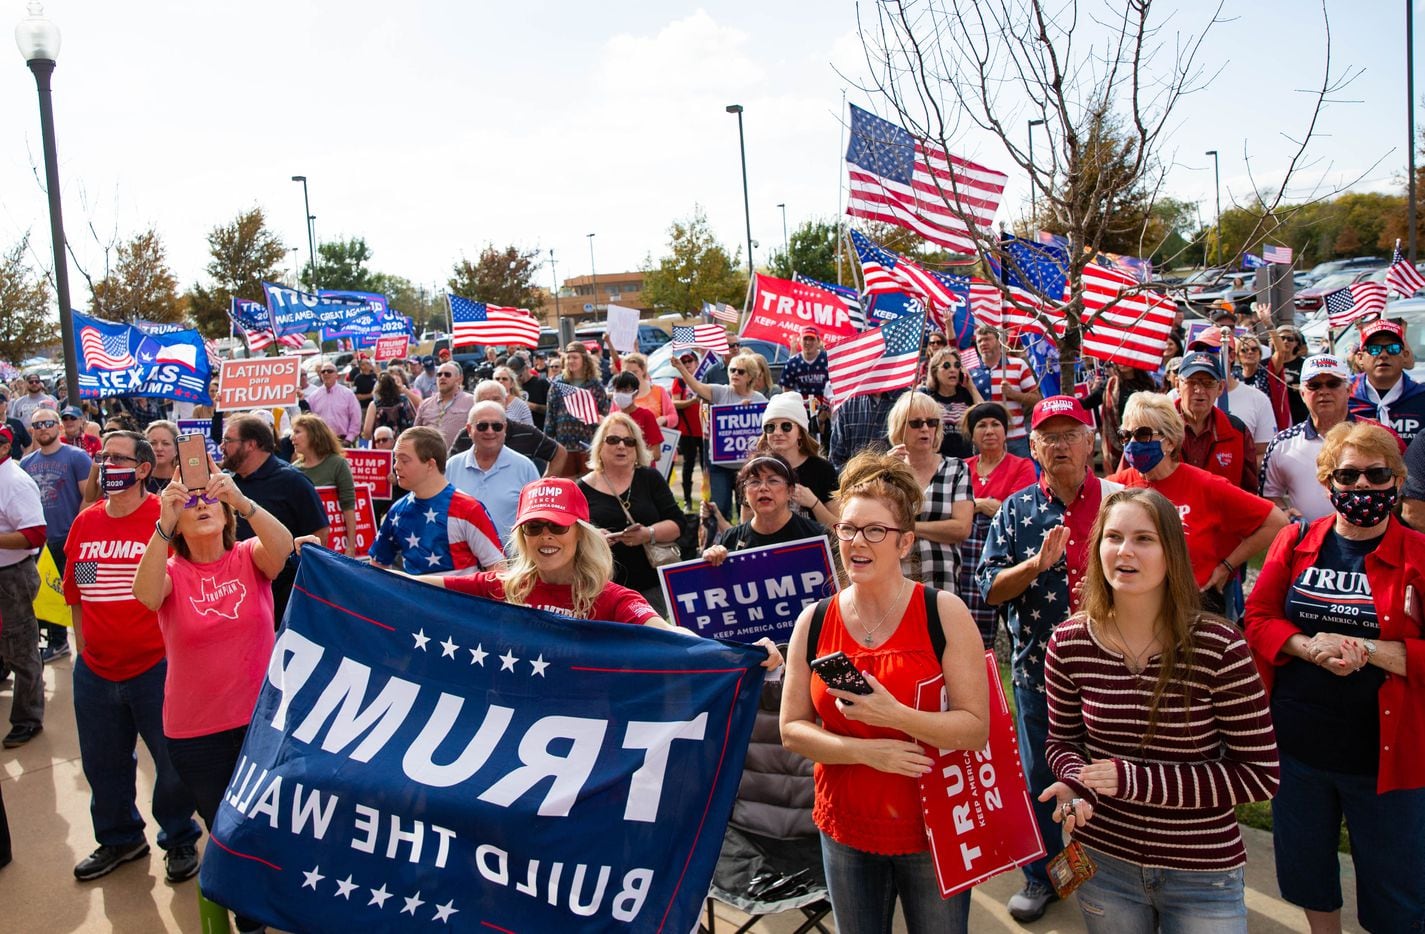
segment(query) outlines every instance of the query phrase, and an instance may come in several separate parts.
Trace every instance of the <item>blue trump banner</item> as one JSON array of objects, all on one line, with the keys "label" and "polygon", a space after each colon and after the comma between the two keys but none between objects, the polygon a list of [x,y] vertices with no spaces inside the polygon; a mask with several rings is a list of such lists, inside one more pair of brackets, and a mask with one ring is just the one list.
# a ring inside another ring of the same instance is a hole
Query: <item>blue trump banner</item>
[{"label": "blue trump banner", "polygon": [[350,319],[371,312],[368,301],[339,298],[328,298],[269,283],[263,282],[270,322],[277,336],[306,333],[324,328],[336,328]]},{"label": "blue trump banner", "polygon": [[735,405],[716,405],[709,408],[709,456],[711,463],[723,466],[739,464],[745,461],[756,441],[762,434],[762,418],[767,402]]},{"label": "blue trump banner", "polygon": [[683,934],[697,925],[739,782],[762,683],[762,650],[624,624],[581,621],[446,591],[312,547],[303,550],[294,592],[240,756],[215,821],[200,876],[204,895],[243,914],[289,931],[545,931],[656,930]]},{"label": "blue trump banner", "polygon": [[230,304],[229,316],[232,321],[247,331],[256,331],[263,332],[271,330],[271,322],[267,307],[262,303],[233,297]]},{"label": "blue trump banner", "polygon": [[709,637],[750,643],[766,636],[779,644],[788,642],[797,617],[805,606],[837,592],[838,587],[828,539],[823,536],[732,552],[717,567],[701,559],[658,567],[660,579],[671,622]]},{"label": "blue trump banner", "polygon": [[123,395],[157,397],[210,405],[209,389],[211,369],[206,347],[200,333],[193,329],[172,330],[162,334],[146,333],[137,327],[85,316],[76,312],[72,314],[76,351],[76,364],[80,398],[104,398]]},{"label": "blue trump banner", "polygon": [[905,293],[895,292],[872,294],[866,310],[867,326],[877,326],[903,318],[924,315],[926,306],[917,299]]}]

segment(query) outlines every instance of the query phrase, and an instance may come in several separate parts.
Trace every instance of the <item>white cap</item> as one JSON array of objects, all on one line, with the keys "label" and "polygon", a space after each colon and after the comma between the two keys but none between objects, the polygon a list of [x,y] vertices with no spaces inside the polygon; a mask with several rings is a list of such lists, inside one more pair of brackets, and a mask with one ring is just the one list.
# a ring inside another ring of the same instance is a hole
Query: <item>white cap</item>
[{"label": "white cap", "polygon": [[1318,354],[1308,357],[1303,361],[1300,380],[1303,384],[1317,375],[1333,375],[1347,380],[1352,376],[1349,369],[1341,358],[1333,354]]}]

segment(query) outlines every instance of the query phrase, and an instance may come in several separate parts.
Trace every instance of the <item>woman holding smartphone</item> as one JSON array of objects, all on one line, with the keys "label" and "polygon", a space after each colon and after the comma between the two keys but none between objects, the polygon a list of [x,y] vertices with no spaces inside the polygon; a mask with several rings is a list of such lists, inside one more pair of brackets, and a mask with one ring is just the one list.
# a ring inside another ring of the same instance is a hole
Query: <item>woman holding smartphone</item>
[{"label": "woman holding smartphone", "polygon": [[[816,762],[814,820],[822,834],[823,859],[838,930],[850,934],[890,932],[897,898],[911,933],[967,931],[970,893],[941,899],[923,820],[919,780],[933,765],[925,749],[982,749],[988,738],[988,695],[980,637],[963,603],[953,594],[925,589],[904,576],[901,563],[915,544],[914,522],[922,507],[922,485],[902,460],[868,452],[854,456],[843,471],[838,499],[841,519],[833,526],[849,585],[836,596],[802,612],[791,637],[781,712],[783,745]],[[860,674],[870,692],[864,695],[833,689],[813,674],[808,659],[840,652]],[[948,710],[919,710],[915,706],[917,684],[938,676],[945,680]]]}]

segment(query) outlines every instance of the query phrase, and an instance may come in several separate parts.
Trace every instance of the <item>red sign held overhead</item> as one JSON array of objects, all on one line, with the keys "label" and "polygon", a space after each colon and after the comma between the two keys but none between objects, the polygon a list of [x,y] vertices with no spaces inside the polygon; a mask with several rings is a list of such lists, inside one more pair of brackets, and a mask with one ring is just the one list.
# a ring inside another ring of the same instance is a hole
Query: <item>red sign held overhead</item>
[{"label": "red sign held overhead", "polygon": [[405,335],[393,335],[378,338],[375,346],[374,357],[376,361],[381,361],[395,359],[405,359],[408,354],[408,346],[409,338]]},{"label": "red sign held overhead", "polygon": [[222,361],[219,388],[215,400],[218,411],[229,411],[296,406],[300,397],[300,371],[302,360],[297,355]]},{"label": "red sign held overhead", "polygon": [[359,485],[364,484],[370,486],[372,499],[392,499],[391,473],[392,469],[392,452],[387,450],[348,449],[344,453],[350,467],[354,482]]},{"label": "red sign held overhead", "polygon": [[841,297],[815,286],[757,274],[751,307],[741,333],[742,337],[766,340],[796,350],[800,349],[801,330],[808,326],[816,326],[824,343],[829,346],[856,334],[848,309]]},{"label": "red sign held overhead", "polygon": [[[355,552],[357,557],[368,557],[376,532],[376,527],[370,486],[357,482],[355,509]],[[325,509],[329,525],[327,548],[345,553],[347,536],[345,520],[338,498],[336,486],[317,486],[317,491]]]}]

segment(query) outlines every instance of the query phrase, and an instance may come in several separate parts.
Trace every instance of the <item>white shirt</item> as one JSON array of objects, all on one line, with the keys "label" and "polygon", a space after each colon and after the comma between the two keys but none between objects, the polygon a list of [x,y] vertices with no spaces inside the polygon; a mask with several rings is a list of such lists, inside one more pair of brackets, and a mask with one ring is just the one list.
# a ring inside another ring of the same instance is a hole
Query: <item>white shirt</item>
[{"label": "white shirt", "polygon": [[[20,465],[13,455],[0,464],[0,534],[11,533],[27,528],[42,527],[46,525],[39,488],[35,481]],[[39,548],[23,549],[0,548],[0,567],[9,567],[38,553]]]},{"label": "white shirt", "polygon": [[1275,412],[1267,395],[1255,387],[1239,382],[1236,388],[1227,393],[1227,408],[1230,414],[1240,419],[1247,427],[1255,443],[1264,444],[1270,443],[1277,433]]},{"label": "white shirt", "polygon": [[1308,419],[1289,427],[1276,435],[1265,452],[1261,476],[1261,496],[1273,499],[1288,498],[1292,506],[1310,522],[1335,512],[1327,492],[1317,479],[1317,457],[1324,442]]}]

